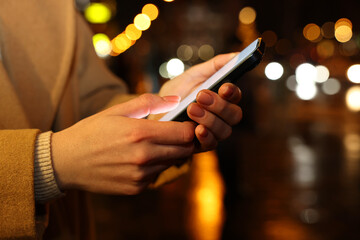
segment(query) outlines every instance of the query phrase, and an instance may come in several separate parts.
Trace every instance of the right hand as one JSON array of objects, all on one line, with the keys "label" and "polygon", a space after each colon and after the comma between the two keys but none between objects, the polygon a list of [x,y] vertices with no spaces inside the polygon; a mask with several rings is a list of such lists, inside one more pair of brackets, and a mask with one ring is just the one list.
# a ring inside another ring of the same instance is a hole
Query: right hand
[{"label": "right hand", "polygon": [[120,104],[87,118],[68,128],[52,135],[52,154],[54,170],[57,182],[61,190],[78,189],[99,193],[116,194],[137,194],[146,188],[160,173],[174,164],[180,159],[188,157],[195,151],[193,142],[195,125],[190,122],[160,122],[151,120],[141,119],[151,113],[155,114],[170,111],[178,105],[179,98],[175,96],[161,97],[149,94],[144,94],[139,97],[124,103]]}]

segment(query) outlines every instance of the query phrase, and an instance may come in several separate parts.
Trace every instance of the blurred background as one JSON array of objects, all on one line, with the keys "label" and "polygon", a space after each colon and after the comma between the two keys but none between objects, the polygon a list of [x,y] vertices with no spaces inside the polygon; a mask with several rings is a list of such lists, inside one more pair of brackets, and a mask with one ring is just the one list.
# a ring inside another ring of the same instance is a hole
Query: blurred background
[{"label": "blurred background", "polygon": [[174,0],[132,1],[104,0],[100,1],[76,0],[76,6],[88,22],[94,33],[93,40],[95,50],[115,74],[125,80],[132,93],[157,92],[163,83],[180,74],[193,65],[207,60],[218,54],[239,51],[258,37],[262,37],[266,44],[265,57],[258,67],[245,75],[239,82],[243,95],[241,105],[245,114],[242,122],[234,128],[232,137],[219,145],[216,151],[195,155],[191,172],[177,181],[158,190],[150,191],[138,196],[114,196],[92,195],[98,239],[183,239],[206,240],[229,239],[319,240],[342,239],[360,239],[360,52],[360,2],[356,0],[331,1],[319,0],[271,0]]}]

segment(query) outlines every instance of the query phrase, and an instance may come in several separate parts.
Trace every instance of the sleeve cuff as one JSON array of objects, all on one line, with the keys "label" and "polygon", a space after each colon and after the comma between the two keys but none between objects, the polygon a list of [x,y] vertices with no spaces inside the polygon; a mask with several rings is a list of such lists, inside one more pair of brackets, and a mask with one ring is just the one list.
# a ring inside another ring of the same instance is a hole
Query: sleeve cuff
[{"label": "sleeve cuff", "polygon": [[51,136],[52,132],[51,131],[43,133],[40,133],[37,137],[35,145],[34,168],[34,181],[35,203],[44,203],[56,198],[66,195],[58,188],[55,178],[52,164],[51,151]]}]

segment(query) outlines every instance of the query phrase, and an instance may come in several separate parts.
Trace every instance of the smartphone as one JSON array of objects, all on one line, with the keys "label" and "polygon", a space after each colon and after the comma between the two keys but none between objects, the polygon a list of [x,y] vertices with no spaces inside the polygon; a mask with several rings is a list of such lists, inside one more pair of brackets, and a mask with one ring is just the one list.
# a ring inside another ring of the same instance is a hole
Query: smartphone
[{"label": "smartphone", "polygon": [[196,101],[196,97],[198,93],[202,90],[207,89],[217,92],[220,87],[223,83],[230,82],[236,84],[239,80],[243,74],[251,70],[258,65],[262,58],[265,49],[265,45],[261,38],[258,38],[239,53],[227,63],[220,69],[180,102],[179,106],[173,110],[165,114],[159,121],[186,121],[190,120],[187,114],[187,108],[191,103]]}]

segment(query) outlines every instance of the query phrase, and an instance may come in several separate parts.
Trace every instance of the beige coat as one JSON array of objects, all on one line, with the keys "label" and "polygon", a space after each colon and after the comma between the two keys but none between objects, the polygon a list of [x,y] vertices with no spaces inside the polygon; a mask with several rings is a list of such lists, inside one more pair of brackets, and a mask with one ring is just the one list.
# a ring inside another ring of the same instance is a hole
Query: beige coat
[{"label": "beige coat", "polygon": [[[97,112],[106,106],[125,101],[130,97],[126,93],[126,86],[107,69],[102,61],[95,55],[91,43],[91,33],[82,19],[75,11],[72,0],[49,0],[45,1],[27,0],[0,0],[0,130],[0,178],[0,239],[7,238],[34,238],[36,234],[36,216],[42,216],[42,206],[35,207],[34,197],[33,178],[34,141],[38,132],[51,130],[58,131],[70,126],[82,118]],[[49,234],[61,235],[65,239],[90,239],[89,230],[91,226],[88,220],[86,203],[84,194],[77,192],[69,192],[66,197],[50,205]],[[175,175],[187,169],[170,168],[169,173],[162,176],[160,182],[171,180]]]}]

